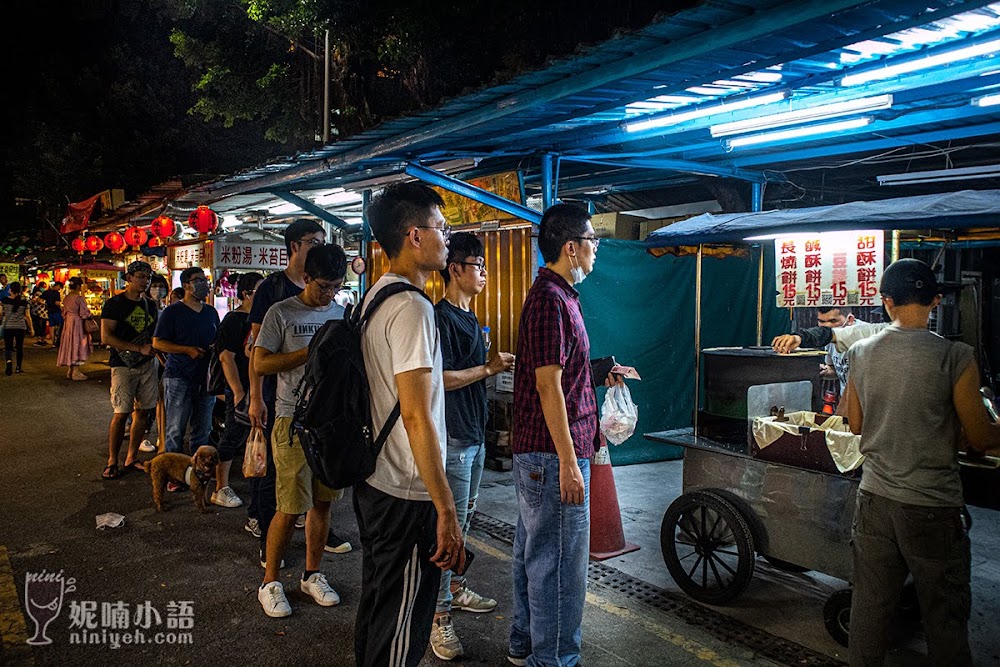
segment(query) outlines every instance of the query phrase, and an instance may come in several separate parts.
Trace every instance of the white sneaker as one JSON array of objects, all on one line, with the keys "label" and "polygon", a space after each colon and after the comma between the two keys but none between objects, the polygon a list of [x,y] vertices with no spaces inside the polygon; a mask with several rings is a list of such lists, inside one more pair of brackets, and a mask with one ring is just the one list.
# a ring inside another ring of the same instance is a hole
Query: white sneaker
[{"label": "white sneaker", "polygon": [[300,587],[303,592],[309,595],[321,606],[334,606],[339,604],[341,600],[339,595],[329,584],[324,574],[317,572],[312,575],[306,580],[300,581]]},{"label": "white sneaker", "polygon": [[262,585],[258,590],[258,599],[266,615],[273,618],[288,617],[291,613],[291,608],[284,593],[282,583],[274,581]]},{"label": "white sneaker", "polygon": [[[261,568],[266,568],[266,561],[265,556],[262,550],[259,550],[259,560]],[[280,562],[279,569],[285,569],[285,562],[283,558]]]},{"label": "white sneaker", "polygon": [[431,631],[430,642],[433,653],[441,660],[450,661],[465,654],[464,649],[456,633],[450,616],[444,616],[434,620]]},{"label": "white sneaker", "polygon": [[468,588],[466,584],[453,593],[452,608],[477,613],[483,613],[492,611],[497,605],[496,600],[482,596]]},{"label": "white sneaker", "polygon": [[228,485],[214,492],[211,496],[211,502],[216,505],[228,508],[234,508],[243,505],[242,501],[236,493]]},{"label": "white sneaker", "polygon": [[139,451],[147,453],[156,452],[157,448],[150,440],[146,439],[141,442],[139,447]]},{"label": "white sneaker", "polygon": [[306,522],[306,516],[307,515],[303,514],[298,516],[294,525],[296,529],[301,529],[305,528]]}]

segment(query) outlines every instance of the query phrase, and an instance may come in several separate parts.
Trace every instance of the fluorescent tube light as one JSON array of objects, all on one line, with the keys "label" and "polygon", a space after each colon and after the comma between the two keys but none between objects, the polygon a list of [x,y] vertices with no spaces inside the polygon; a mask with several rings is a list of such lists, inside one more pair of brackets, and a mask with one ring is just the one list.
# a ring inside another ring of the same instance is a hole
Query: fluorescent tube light
[{"label": "fluorescent tube light", "polygon": [[811,107],[744,120],[720,124],[711,127],[711,133],[713,137],[726,136],[754,130],[761,130],[793,124],[822,120],[850,114],[882,110],[891,108],[893,100],[892,95],[880,95],[880,96],[861,98]]},{"label": "fluorescent tube light", "polygon": [[289,203],[284,203],[279,205],[267,208],[268,212],[272,215],[281,215],[290,213],[301,210],[297,204]]},{"label": "fluorescent tube light", "polygon": [[862,127],[872,122],[871,116],[828,123],[793,128],[785,130],[741,136],[725,141],[729,148],[774,142],[813,135],[830,133]]},{"label": "fluorescent tube light", "polygon": [[876,177],[881,186],[893,186],[975,179],[986,178],[1000,178],[1000,164],[971,167],[882,175]]},{"label": "fluorescent tube light", "polygon": [[867,83],[872,81],[888,79],[916,71],[939,67],[956,61],[965,60],[993,53],[1000,50],[1000,40],[994,40],[976,45],[930,56],[914,58],[894,65],[888,65],[871,69],[854,74],[849,74],[841,79],[841,85],[847,87]]},{"label": "fluorescent tube light", "polygon": [[987,107],[1000,104],[1000,93],[992,94],[973,99],[972,103],[974,106]]},{"label": "fluorescent tube light", "polygon": [[315,198],[314,203],[319,206],[324,206],[346,204],[360,204],[362,201],[362,196],[356,192],[350,192],[341,190],[340,192],[334,192]]},{"label": "fluorescent tube light", "polygon": [[783,100],[787,96],[787,92],[779,92],[761,96],[745,98],[728,102],[724,101],[718,104],[697,108],[693,110],[627,124],[626,131],[631,133],[655,128],[671,126],[695,119],[732,111],[770,104]]}]

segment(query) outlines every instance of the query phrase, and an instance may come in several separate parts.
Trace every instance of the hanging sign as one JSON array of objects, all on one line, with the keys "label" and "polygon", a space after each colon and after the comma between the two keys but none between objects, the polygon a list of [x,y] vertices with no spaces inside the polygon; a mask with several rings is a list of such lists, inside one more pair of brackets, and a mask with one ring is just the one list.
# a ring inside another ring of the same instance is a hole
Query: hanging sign
[{"label": "hanging sign", "polygon": [[784,308],[803,307],[873,306],[879,303],[878,287],[884,268],[884,232],[880,230],[869,231],[833,232],[788,235],[775,239],[776,305]]},{"label": "hanging sign", "polygon": [[0,263],[0,273],[1,273],[7,276],[9,282],[14,282],[19,280],[20,272],[20,265],[12,263]]},{"label": "hanging sign", "polygon": [[168,246],[167,266],[174,270],[181,270],[192,267],[205,268],[206,249],[204,240],[196,243]]},{"label": "hanging sign", "polygon": [[288,263],[287,250],[283,244],[265,244],[234,241],[215,240],[214,245],[214,268],[234,268],[248,270],[264,270],[271,271],[284,269]]}]

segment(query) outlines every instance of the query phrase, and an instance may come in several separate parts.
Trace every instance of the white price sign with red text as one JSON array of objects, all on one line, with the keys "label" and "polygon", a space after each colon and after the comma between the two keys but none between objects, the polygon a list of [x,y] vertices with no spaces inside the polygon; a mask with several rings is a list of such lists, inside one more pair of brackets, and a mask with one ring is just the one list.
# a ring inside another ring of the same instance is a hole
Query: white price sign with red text
[{"label": "white price sign with red text", "polygon": [[884,268],[884,232],[880,230],[873,231],[833,232],[788,235],[775,239],[776,306],[781,307],[874,306],[879,304],[878,288]]}]

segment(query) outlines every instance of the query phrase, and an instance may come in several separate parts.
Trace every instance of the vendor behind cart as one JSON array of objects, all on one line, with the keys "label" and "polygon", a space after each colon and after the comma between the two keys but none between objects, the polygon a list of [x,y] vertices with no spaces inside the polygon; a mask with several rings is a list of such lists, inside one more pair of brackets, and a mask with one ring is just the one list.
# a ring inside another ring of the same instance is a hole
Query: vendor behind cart
[{"label": "vendor behind cart", "polygon": [[882,665],[885,658],[889,625],[908,572],[913,577],[919,601],[932,665],[971,665],[967,628],[971,603],[970,578],[970,543],[960,514],[964,503],[958,463],[960,436],[963,429],[970,453],[1000,448],[1000,426],[990,423],[978,393],[979,375],[972,347],[945,339],[927,330],[929,314],[940,303],[939,287],[931,267],[915,259],[901,259],[886,268],[879,291],[893,323],[876,335],[857,343],[849,351],[848,414],[851,431],[862,435],[861,450],[866,457],[859,492],[853,538],[854,581],[849,652],[851,665]]}]

